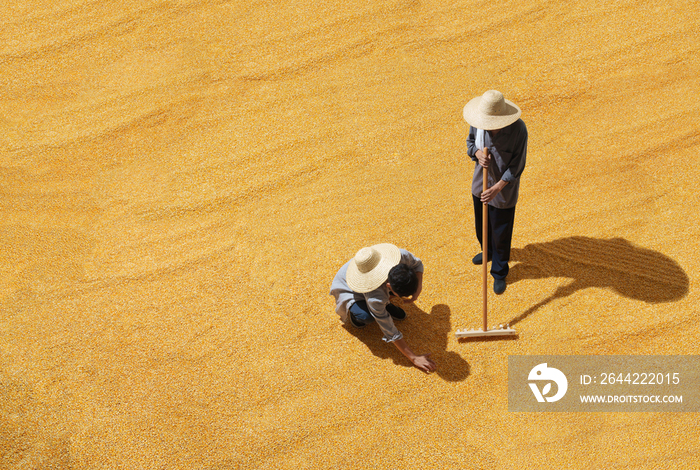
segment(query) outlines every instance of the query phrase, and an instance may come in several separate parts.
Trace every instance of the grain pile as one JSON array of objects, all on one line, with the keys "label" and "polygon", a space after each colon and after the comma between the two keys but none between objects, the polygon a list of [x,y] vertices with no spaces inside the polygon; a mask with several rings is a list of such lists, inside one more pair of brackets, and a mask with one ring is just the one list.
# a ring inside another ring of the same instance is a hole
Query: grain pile
[{"label": "grain pile", "polygon": [[[540,0],[499,3],[396,0],[335,2],[119,1],[7,1],[0,6],[0,205],[0,469],[496,468],[695,468],[699,433],[696,415],[667,413],[521,414],[507,412],[507,356],[514,354],[698,354],[698,217],[700,47],[698,1],[547,2]],[[462,105],[488,89],[497,89],[521,106],[531,137],[517,214],[509,291],[491,301],[492,322],[516,322],[519,340],[457,343],[454,330],[478,325],[481,271],[468,263],[478,249],[473,229]],[[362,246],[388,241],[416,253],[427,265],[423,295],[400,328],[415,352],[431,352],[439,371],[427,376],[413,367],[371,327],[359,333],[341,327],[327,291],[336,270]]]}]

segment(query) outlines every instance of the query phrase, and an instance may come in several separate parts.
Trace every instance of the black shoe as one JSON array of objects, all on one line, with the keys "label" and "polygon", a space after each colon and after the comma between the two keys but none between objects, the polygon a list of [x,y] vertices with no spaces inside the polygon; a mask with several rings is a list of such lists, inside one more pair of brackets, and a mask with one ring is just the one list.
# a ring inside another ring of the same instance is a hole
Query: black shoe
[{"label": "black shoe", "polygon": [[363,328],[367,325],[366,324],[357,320],[351,312],[349,312],[349,319],[351,324],[356,328]]},{"label": "black shoe", "polygon": [[[483,261],[483,253],[480,253],[475,256],[474,256],[472,260],[473,264],[477,265],[481,265]],[[492,258],[490,257],[489,256],[488,261],[491,261]]]},{"label": "black shoe", "polygon": [[406,312],[402,309],[399,307],[392,304],[387,304],[386,309],[390,314],[392,318],[398,321],[402,320],[406,318]]},{"label": "black shoe", "polygon": [[504,279],[495,279],[494,282],[493,288],[495,293],[499,295],[505,292],[506,288],[506,283]]}]

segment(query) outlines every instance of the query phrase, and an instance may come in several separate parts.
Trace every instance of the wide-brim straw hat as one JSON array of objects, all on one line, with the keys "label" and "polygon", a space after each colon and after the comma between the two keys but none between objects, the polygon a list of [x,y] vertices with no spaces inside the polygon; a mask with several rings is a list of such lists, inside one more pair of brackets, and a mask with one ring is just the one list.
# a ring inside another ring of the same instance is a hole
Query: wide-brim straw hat
[{"label": "wide-brim straw hat", "polygon": [[386,243],[361,248],[350,262],[347,270],[346,277],[347,284],[354,292],[361,293],[365,293],[370,292],[380,287],[387,279],[389,272],[394,266],[398,265],[401,259],[401,254],[399,248],[392,244]]},{"label": "wide-brim straw hat", "polygon": [[478,129],[487,130],[494,130],[501,129],[515,122],[520,118],[521,112],[520,108],[512,102],[504,98],[501,92],[494,90],[489,90],[479,97],[474,98],[467,103],[463,110],[463,117],[470,125]]}]

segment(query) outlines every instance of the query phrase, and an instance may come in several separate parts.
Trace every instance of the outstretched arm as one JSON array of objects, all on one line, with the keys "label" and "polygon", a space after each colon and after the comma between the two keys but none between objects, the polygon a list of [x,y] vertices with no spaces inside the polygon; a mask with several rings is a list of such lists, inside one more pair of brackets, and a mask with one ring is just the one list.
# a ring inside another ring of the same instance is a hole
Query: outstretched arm
[{"label": "outstretched arm", "polygon": [[394,345],[418,368],[428,373],[436,370],[436,366],[434,362],[429,358],[430,354],[420,355],[416,355],[408,346],[403,338],[398,340],[393,341]]}]

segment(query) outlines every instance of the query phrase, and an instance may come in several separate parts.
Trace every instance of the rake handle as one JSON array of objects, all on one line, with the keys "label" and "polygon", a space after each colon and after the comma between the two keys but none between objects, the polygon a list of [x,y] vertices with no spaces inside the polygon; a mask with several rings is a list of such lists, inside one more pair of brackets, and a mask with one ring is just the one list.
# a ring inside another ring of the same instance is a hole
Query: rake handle
[{"label": "rake handle", "polygon": [[[487,312],[487,298],[488,266],[487,268],[488,260],[488,203],[483,203],[482,212],[482,264],[483,286],[483,330],[485,333],[488,329]],[[487,168],[483,168],[483,192],[486,192],[488,188],[488,172]],[[483,153],[488,157],[488,148],[484,148]]]}]

